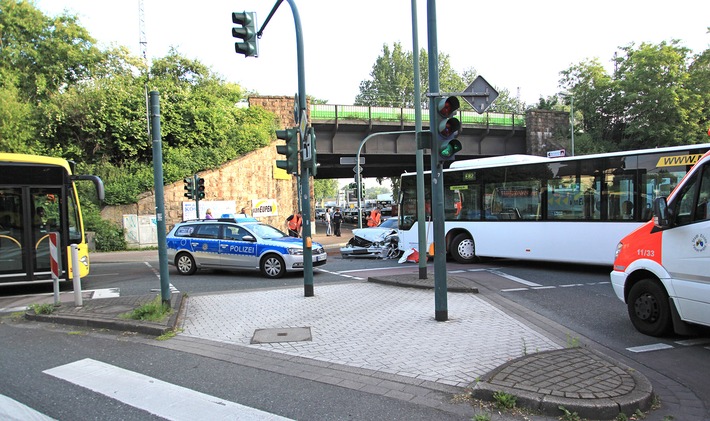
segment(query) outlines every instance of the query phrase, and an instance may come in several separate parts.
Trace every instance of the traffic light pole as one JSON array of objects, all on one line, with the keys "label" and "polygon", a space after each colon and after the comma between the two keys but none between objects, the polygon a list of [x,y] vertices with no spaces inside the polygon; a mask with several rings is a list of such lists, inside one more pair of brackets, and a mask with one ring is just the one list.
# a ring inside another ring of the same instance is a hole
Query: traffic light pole
[{"label": "traffic light pole", "polygon": [[[413,53],[414,85],[415,125],[415,137],[420,135],[422,131],[420,72],[418,35],[417,0],[411,0],[412,18]],[[418,238],[418,250],[426,250],[426,236],[425,195],[425,187],[423,171],[424,165],[424,150],[417,144],[416,158],[417,206]],[[427,259],[420,258],[418,263],[419,273],[419,279],[428,279],[427,266]]]},{"label": "traffic light pole", "polygon": [[[313,174],[315,151],[311,150],[313,146],[310,140],[306,138],[309,134],[306,109],[307,99],[305,84],[305,70],[303,40],[300,16],[294,0],[288,0],[294,19],[297,45],[298,89],[297,95],[298,99],[296,118],[298,120],[301,143],[301,159],[300,190],[297,197],[302,205],[301,209],[303,221],[302,231],[303,245],[304,275],[304,296],[309,297],[314,295],[313,280],[311,210],[310,199],[310,178]],[[264,29],[284,0],[277,0],[262,26],[256,33],[257,39],[262,37]]]},{"label": "traffic light pole", "polygon": [[159,95],[158,91],[150,91],[149,102],[150,109],[152,142],[153,160],[157,230],[160,277],[161,303],[165,306],[171,307],[171,296],[168,265],[166,238],[166,231],[164,198],[163,179],[162,156]]},{"label": "traffic light pole", "polygon": [[[436,148],[436,140],[438,136],[439,119],[437,103],[438,97],[430,96],[430,126],[432,142],[431,157],[431,182],[432,200],[431,207],[433,216],[434,268],[435,304],[435,321],[448,321],[447,292],[444,205],[443,166]],[[429,88],[431,92],[439,92],[438,52],[436,16],[436,0],[428,0],[427,5]]]},{"label": "traffic light pole", "polygon": [[[312,171],[311,165],[304,162],[302,152],[301,169],[301,193],[303,225],[302,229],[304,270],[304,296],[308,297],[314,296],[313,275],[312,248],[312,238],[310,194],[310,179]],[[305,85],[305,73],[304,54],[302,30],[300,16],[294,0],[287,0],[291,8],[294,19],[297,45],[298,85],[299,117],[300,120],[306,119],[307,124],[307,97]],[[305,138],[308,134],[308,130],[303,130],[308,126],[300,123],[301,133],[301,142],[304,143]],[[312,151],[308,151],[308,156],[313,157]],[[275,8],[283,1],[278,0]]]}]

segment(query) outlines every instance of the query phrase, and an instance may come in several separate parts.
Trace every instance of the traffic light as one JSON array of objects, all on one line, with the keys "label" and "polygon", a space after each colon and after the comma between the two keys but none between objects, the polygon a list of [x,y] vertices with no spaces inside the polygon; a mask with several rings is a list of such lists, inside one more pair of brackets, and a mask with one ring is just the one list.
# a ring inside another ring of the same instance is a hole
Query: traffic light
[{"label": "traffic light", "polygon": [[232,20],[235,25],[242,25],[233,27],[232,32],[233,37],[241,39],[243,42],[235,42],[235,49],[236,53],[245,55],[245,57],[258,57],[258,47],[256,23],[256,16],[255,12],[232,12]]},{"label": "traffic light", "polygon": [[437,104],[437,111],[439,115],[437,130],[438,132],[438,138],[436,142],[437,151],[441,160],[453,160],[455,154],[462,150],[462,144],[456,137],[461,127],[460,121],[453,116],[461,104],[456,96],[445,98],[441,98]]},{"label": "traffic light", "polygon": [[205,179],[196,175],[195,178],[196,185],[194,194],[198,200],[204,199],[205,197]]},{"label": "traffic light", "polygon": [[193,199],[195,191],[194,188],[194,179],[192,176],[184,179],[184,184],[185,182],[184,189],[185,191],[184,196],[188,198],[189,199]]},{"label": "traffic light", "polygon": [[298,128],[288,128],[290,129],[278,130],[276,132],[277,138],[285,141],[286,145],[277,145],[276,148],[278,154],[285,155],[286,159],[284,160],[276,160],[277,167],[283,169],[290,174],[298,174],[299,147],[298,134]]}]

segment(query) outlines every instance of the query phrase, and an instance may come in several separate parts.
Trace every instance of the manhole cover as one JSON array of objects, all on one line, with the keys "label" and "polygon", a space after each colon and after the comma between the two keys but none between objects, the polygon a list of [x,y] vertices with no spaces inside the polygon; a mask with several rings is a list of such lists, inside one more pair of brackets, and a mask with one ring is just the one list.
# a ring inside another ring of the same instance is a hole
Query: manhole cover
[{"label": "manhole cover", "polygon": [[288,342],[309,341],[312,339],[310,327],[297,327],[293,328],[282,328],[256,329],[250,343],[254,344]]}]

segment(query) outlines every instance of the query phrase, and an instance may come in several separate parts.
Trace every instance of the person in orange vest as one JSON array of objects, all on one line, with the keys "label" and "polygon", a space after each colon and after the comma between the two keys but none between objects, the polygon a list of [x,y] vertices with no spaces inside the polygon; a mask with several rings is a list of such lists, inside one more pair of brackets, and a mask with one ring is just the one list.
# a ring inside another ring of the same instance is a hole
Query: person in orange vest
[{"label": "person in orange vest", "polygon": [[300,212],[297,212],[287,218],[288,234],[292,237],[299,237],[302,224],[302,218]]},{"label": "person in orange vest", "polygon": [[371,211],[369,216],[368,217],[368,227],[378,227],[381,221],[381,214],[380,207],[379,205]]}]

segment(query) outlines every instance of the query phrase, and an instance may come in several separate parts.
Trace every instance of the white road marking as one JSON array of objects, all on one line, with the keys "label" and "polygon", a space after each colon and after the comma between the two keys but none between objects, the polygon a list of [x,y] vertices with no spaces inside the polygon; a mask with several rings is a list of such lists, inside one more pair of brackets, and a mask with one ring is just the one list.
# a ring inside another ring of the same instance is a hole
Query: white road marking
[{"label": "white road marking", "polygon": [[686,346],[704,345],[710,343],[710,338],[698,338],[694,339],[692,339],[676,341],[674,342],[679,345]]},{"label": "white road marking", "polygon": [[54,419],[47,416],[11,398],[1,395],[0,396],[0,419],[12,421],[54,421]]},{"label": "white road marking", "polygon": [[490,270],[490,273],[503,277],[512,281],[517,282],[530,287],[538,287],[542,286],[542,285],[522,279],[496,270]]},{"label": "white road marking", "polygon": [[150,413],[171,420],[220,419],[258,420],[289,420],[287,418],[212,396],[101,362],[88,358],[43,371],[44,373],[88,389]]},{"label": "white road marking", "polygon": [[668,349],[672,349],[673,347],[672,345],[661,343],[655,343],[657,344],[652,344],[641,346],[626,348],[628,351],[636,353],[647,352]]}]

